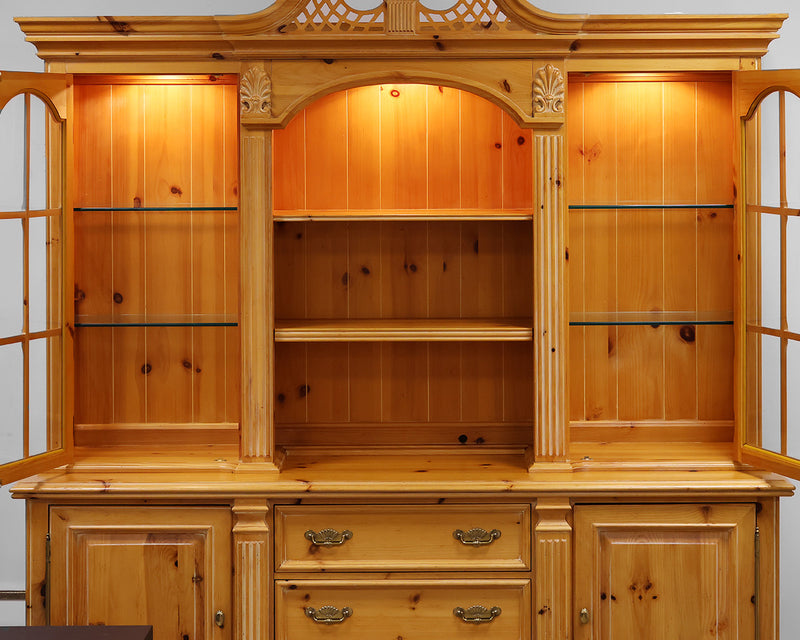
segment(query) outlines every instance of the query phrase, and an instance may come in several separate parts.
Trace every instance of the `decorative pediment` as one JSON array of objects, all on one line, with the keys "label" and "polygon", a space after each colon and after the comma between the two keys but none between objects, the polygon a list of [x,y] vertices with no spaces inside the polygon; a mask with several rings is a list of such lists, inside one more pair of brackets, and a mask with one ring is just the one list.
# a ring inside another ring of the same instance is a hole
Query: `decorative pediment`
[{"label": "decorative pediment", "polygon": [[783,14],[757,15],[570,15],[545,12],[523,0],[455,0],[447,9],[430,9],[420,0],[376,0],[373,8],[357,9],[342,0],[278,0],[268,8],[252,14],[232,16],[136,17],[102,16],[87,18],[18,18],[18,23],[43,59],[83,69],[113,61],[144,65],[149,61],[167,61],[171,64],[216,64],[223,72],[237,69],[230,62],[257,59],[386,59],[477,58],[623,59],[634,62],[624,68],[659,67],[651,61],[661,58],[726,61],[714,68],[739,68],[739,59],[763,56],[787,15]]}]

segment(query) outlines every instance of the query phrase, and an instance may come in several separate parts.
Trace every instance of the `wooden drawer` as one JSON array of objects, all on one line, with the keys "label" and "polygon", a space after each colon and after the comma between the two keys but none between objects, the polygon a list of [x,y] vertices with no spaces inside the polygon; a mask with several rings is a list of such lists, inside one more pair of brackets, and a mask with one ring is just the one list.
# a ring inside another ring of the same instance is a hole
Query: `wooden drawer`
[{"label": "wooden drawer", "polygon": [[[530,584],[528,580],[428,580],[396,581],[280,580],[276,582],[275,640],[294,640],[320,638],[339,638],[352,640],[384,638],[414,640],[434,637],[503,640],[528,640],[530,636]],[[468,609],[478,606],[485,608],[484,616],[493,609],[494,619],[482,623],[466,622],[455,615],[454,609],[461,608],[465,616],[476,615]],[[314,621],[311,616],[321,617],[326,613],[323,607],[336,607],[335,617],[348,607],[350,614],[336,624]]]},{"label": "wooden drawer", "polygon": [[[442,570],[528,570],[530,553],[530,505],[420,505],[412,506],[366,505],[348,506],[298,505],[275,507],[276,570],[287,571]],[[466,533],[481,527],[485,532],[500,531],[488,544],[464,544],[453,535],[456,530]],[[316,543],[308,538],[311,532],[317,534],[327,529],[353,534],[341,544],[327,545]]]}]

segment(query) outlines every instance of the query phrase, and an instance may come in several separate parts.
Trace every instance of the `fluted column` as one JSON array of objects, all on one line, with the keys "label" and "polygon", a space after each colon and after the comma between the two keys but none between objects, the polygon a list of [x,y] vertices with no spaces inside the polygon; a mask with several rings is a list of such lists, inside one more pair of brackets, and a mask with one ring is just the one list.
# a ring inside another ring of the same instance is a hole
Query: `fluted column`
[{"label": "fluted column", "polygon": [[269,505],[265,499],[243,499],[236,501],[233,507],[234,519],[233,533],[234,541],[234,595],[235,599],[234,632],[234,640],[269,640],[271,631],[269,609],[269,567],[271,559],[268,521]]}]

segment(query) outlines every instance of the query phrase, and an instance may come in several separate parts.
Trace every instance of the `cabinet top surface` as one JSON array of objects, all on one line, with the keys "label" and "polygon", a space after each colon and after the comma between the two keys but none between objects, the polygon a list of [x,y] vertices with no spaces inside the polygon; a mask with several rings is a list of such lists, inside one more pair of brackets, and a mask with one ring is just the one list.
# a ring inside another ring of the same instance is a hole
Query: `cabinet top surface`
[{"label": "cabinet top surface", "polygon": [[[618,452],[609,452],[607,464],[601,451],[593,460],[558,466],[541,465],[529,473],[520,454],[507,452],[415,455],[366,452],[335,455],[311,451],[288,455],[280,472],[237,462],[236,451],[225,452],[218,448],[213,459],[206,455],[116,450],[112,455],[87,450],[73,465],[17,483],[12,490],[16,497],[68,496],[94,498],[100,495],[134,499],[139,496],[188,499],[229,498],[244,496],[334,495],[371,496],[391,494],[444,495],[478,495],[491,493],[601,497],[620,499],[651,496],[655,499],[771,495],[791,495],[793,486],[778,476],[751,471],[730,461],[729,448],[709,453],[704,461],[673,456],[670,460],[640,457],[621,460]],[[382,457],[376,468],[375,456]]]}]

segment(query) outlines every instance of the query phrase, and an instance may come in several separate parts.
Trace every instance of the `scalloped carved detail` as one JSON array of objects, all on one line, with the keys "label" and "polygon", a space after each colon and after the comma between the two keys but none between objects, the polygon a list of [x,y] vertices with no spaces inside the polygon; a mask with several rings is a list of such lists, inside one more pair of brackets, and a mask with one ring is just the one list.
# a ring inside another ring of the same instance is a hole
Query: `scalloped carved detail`
[{"label": "scalloped carved detail", "polygon": [[256,67],[252,67],[245,72],[241,79],[240,86],[240,102],[242,115],[263,115],[272,116],[271,91],[272,91],[271,80],[267,74],[263,69]]},{"label": "scalloped carved detail", "polygon": [[519,32],[524,29],[508,17],[500,8],[494,0],[460,0],[446,10],[432,10],[419,3],[419,33],[496,32],[504,32],[508,31]]},{"label": "scalloped carved detail", "polygon": [[548,63],[536,72],[533,88],[533,114],[545,114],[552,113],[563,114],[564,110],[565,87],[563,75],[559,69],[552,64]]}]

